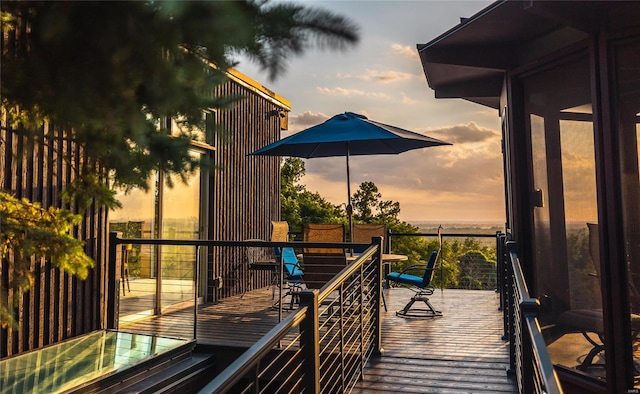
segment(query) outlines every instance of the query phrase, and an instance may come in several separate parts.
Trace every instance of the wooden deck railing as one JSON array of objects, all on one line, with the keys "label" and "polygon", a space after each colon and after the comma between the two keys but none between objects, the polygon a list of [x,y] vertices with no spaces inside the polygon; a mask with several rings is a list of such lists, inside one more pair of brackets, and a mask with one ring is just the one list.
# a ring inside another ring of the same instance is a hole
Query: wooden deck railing
[{"label": "wooden deck railing", "polygon": [[539,301],[535,298],[530,297],[524,278],[516,250],[516,242],[510,241],[507,234],[497,233],[498,282],[500,286],[501,300],[500,304],[504,314],[504,339],[509,340],[510,348],[510,372],[516,375],[519,392],[524,393],[542,393],[559,394],[563,392],[545,345],[537,318],[539,311]]},{"label": "wooden deck railing", "polygon": [[[371,355],[381,351],[381,321],[380,317],[381,293],[381,238],[377,238],[377,244],[372,245],[356,260],[345,268],[320,290],[304,290],[300,296],[300,309],[289,315],[199,392],[203,393],[250,392],[287,392],[328,393],[349,392],[364,373],[364,367]],[[335,246],[344,244],[325,244],[325,246]],[[359,244],[348,244],[357,247],[364,246]]]}]

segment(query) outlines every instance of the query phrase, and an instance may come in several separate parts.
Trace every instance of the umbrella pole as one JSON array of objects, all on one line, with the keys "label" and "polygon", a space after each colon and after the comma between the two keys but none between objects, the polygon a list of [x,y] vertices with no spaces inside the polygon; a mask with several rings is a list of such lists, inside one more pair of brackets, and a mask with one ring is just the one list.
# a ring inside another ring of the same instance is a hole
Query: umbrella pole
[{"label": "umbrella pole", "polygon": [[[347,186],[348,200],[347,198],[348,203],[346,208],[348,217],[349,231],[349,238],[352,243],[353,241],[353,233],[352,210],[351,200],[350,181],[350,177],[349,158],[350,154],[349,149],[349,143],[347,140],[346,145],[346,159],[347,181]],[[350,251],[351,255],[353,255],[353,250]]]},{"label": "umbrella pole", "polygon": [[440,271],[441,279],[440,277],[441,285],[441,296],[443,295],[444,283],[444,272],[443,268],[441,252],[442,252],[442,229],[443,229],[442,225],[439,225],[438,229],[438,233],[439,247],[438,255],[440,259]]}]

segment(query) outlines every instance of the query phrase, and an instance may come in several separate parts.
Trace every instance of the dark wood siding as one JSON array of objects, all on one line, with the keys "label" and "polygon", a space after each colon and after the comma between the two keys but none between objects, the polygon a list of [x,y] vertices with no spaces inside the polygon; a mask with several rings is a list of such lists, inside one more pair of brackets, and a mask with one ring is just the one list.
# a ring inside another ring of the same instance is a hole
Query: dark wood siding
[{"label": "dark wood siding", "polygon": [[[270,239],[270,220],[279,220],[280,214],[280,160],[276,157],[251,156],[248,154],[280,138],[280,118],[278,114],[283,107],[261,95],[238,83],[232,81],[218,87],[216,95],[241,95],[245,97],[232,109],[218,112],[216,117],[219,123],[226,129],[226,133],[216,135],[213,142],[215,146],[214,161],[217,167],[212,176],[209,211],[210,239],[223,240]],[[239,248],[218,248],[211,251],[207,273],[209,286],[208,292],[209,300],[222,298],[241,293],[248,278],[249,273],[240,269],[243,262],[243,251]],[[268,286],[271,278],[267,272],[253,279],[254,287]],[[222,288],[216,286],[216,277],[221,281]]]},{"label": "dark wood siding", "polygon": [[[73,231],[73,235],[86,242],[85,250],[97,263],[86,280],[80,280],[61,271],[45,261],[33,261],[33,269],[37,278],[32,289],[21,296],[19,304],[15,310],[19,323],[16,328],[2,329],[0,333],[0,358],[13,355],[105,327],[106,316],[107,252],[107,211],[93,206],[83,212],[61,201],[60,192],[73,178],[73,165],[84,160],[82,148],[61,138],[50,138],[35,144],[6,127],[3,119],[0,149],[0,183],[2,188],[17,197],[39,202],[44,206],[63,207],[84,215],[84,219]],[[208,206],[209,218],[208,238],[221,240],[270,239],[270,220],[279,220],[280,214],[279,190],[280,186],[279,157],[252,157],[249,153],[280,138],[280,118],[277,112],[288,108],[244,85],[233,80],[218,87],[214,95],[241,95],[245,97],[232,109],[216,112],[215,118],[228,132],[214,135],[212,143],[217,149],[211,155],[217,167],[211,174]],[[240,248],[220,248],[209,251],[207,270],[207,300],[218,299],[241,293],[249,279],[247,270],[241,271],[245,252]],[[268,286],[271,278],[269,273],[255,274],[251,283],[254,288]],[[7,261],[1,261],[0,266],[2,276],[0,285],[5,289],[11,275]],[[47,126],[54,136],[61,137],[63,133],[51,126]],[[223,285],[220,289],[217,285],[217,278]]]},{"label": "dark wood siding", "polygon": [[[104,266],[106,259],[106,210],[92,206],[85,211],[79,213],[78,208],[62,202],[59,196],[59,190],[73,179],[72,166],[84,160],[82,149],[76,145],[63,141],[63,132],[49,125],[45,131],[51,138],[35,140],[24,136],[8,127],[4,118],[0,134],[0,184],[3,190],[19,198],[25,198],[43,205],[65,208],[84,215],[84,220],[72,230],[74,236],[86,242],[85,251],[96,263],[86,280],[80,280],[65,273],[46,261],[32,261],[32,269],[36,276],[32,289],[20,295],[18,304],[14,311],[18,321],[18,326],[0,330],[0,357],[10,356],[104,327],[105,283]],[[2,277],[2,297],[13,297],[12,291],[4,292],[11,277],[9,266],[11,255],[0,262]]]}]

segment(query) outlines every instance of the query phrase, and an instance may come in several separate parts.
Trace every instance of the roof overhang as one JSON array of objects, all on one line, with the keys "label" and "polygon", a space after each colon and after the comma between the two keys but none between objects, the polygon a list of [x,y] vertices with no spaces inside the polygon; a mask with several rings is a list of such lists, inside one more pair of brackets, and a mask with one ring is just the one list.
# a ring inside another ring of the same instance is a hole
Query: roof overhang
[{"label": "roof overhang", "polygon": [[[636,25],[640,19],[640,7],[636,2],[622,1],[518,1],[502,0],[492,4],[470,18],[462,19],[458,25],[426,44],[418,44],[417,48],[429,86],[435,91],[436,98],[460,98],[498,109],[505,71],[512,69],[524,61],[537,54],[556,49],[584,39],[594,31],[610,30]],[[545,42],[544,37],[550,37]]]}]

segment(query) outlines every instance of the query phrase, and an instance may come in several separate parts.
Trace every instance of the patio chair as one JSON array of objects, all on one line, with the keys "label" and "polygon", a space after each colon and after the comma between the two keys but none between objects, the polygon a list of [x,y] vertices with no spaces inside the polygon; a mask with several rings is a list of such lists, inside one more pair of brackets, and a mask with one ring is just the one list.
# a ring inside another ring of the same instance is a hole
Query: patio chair
[{"label": "patio chair", "polygon": [[[304,248],[303,253],[304,275],[304,282],[307,288],[312,289],[319,289],[343,269],[347,264],[347,258],[343,248]],[[340,243],[345,241],[345,227],[341,224],[305,224],[303,227],[303,240],[306,242],[315,242]]]},{"label": "patio chair", "polygon": [[[387,275],[386,280],[411,289],[414,293],[410,300],[403,309],[396,312],[397,315],[403,317],[427,317],[429,318],[442,316],[442,312],[435,310],[429,301],[428,296],[432,295],[435,289],[431,283],[435,270],[435,264],[439,254],[437,251],[432,252],[426,265],[412,265],[400,272],[392,272]],[[411,308],[417,300],[425,303],[427,308]],[[422,272],[422,277],[411,273],[419,270]]]},{"label": "patio chair", "polygon": [[[266,271],[271,273],[272,300],[275,296],[275,287],[278,283],[277,270],[278,266],[275,254],[272,248],[256,246],[245,247],[244,256],[244,260],[247,272],[247,280],[244,286],[241,298],[245,295],[248,290],[253,288],[254,274],[261,271]],[[245,241],[265,241],[260,239],[248,239]]]},{"label": "patio chair", "polygon": [[[370,243],[373,237],[378,236],[383,238],[383,253],[388,253],[387,236],[387,228],[385,224],[353,224],[353,234],[351,234],[351,242],[356,243]],[[356,253],[360,253],[364,252],[364,248],[355,248],[352,250]]]},{"label": "patio chair", "polygon": [[[290,308],[293,309],[294,304],[299,303],[299,294],[302,289],[302,281],[304,274],[298,260],[295,252],[292,247],[286,247],[282,248],[276,247],[275,250],[276,258],[279,263],[282,258],[283,274],[282,278],[286,287],[286,291],[282,298],[291,296],[290,303]],[[289,237],[289,227],[287,221],[271,221],[272,225],[271,242],[287,242]],[[278,286],[280,279],[278,274]],[[282,303],[282,300],[277,301]]]},{"label": "patio chair", "polygon": [[[337,243],[341,243],[345,242],[345,228],[343,224],[303,224],[303,240],[306,242],[316,242]],[[344,248],[305,248],[303,253],[320,254],[344,254]]]},{"label": "patio chair", "polygon": [[[383,248],[382,253],[389,253],[387,237],[387,228],[385,224],[353,224],[353,232],[351,235],[351,242],[356,243],[371,243],[373,237],[380,236],[383,240],[382,246]],[[390,271],[391,263],[382,263],[385,277]],[[367,248],[354,248],[353,253],[362,253]],[[387,311],[386,301],[383,292],[381,295],[385,311]],[[388,284],[385,280],[385,287],[388,288]]]},{"label": "patio chair", "polygon": [[308,289],[320,289],[336,275],[346,267],[347,263],[347,259],[345,253],[335,254],[318,254],[316,253],[310,254],[304,253],[304,283]]},{"label": "patio chair", "polygon": [[[592,367],[604,367],[604,364],[594,363],[596,356],[605,350],[605,343],[603,319],[603,310],[598,306],[575,309],[570,309],[561,313],[558,317],[555,325],[552,325],[548,328],[554,329],[557,325],[561,330],[561,335],[568,333],[580,333],[590,345],[591,348],[580,364],[575,368],[579,370],[585,371]],[[587,223],[589,239],[589,250],[595,273],[588,274],[600,280],[600,273],[599,229],[597,223]],[[632,308],[632,313],[630,313],[632,342],[635,342],[640,334],[640,315],[633,312],[633,307],[637,302],[639,295],[632,280],[628,281],[629,295]]]}]

